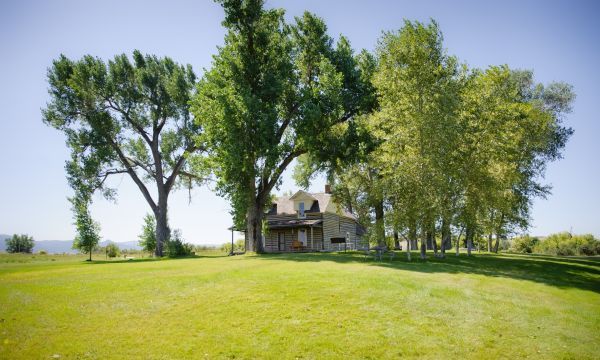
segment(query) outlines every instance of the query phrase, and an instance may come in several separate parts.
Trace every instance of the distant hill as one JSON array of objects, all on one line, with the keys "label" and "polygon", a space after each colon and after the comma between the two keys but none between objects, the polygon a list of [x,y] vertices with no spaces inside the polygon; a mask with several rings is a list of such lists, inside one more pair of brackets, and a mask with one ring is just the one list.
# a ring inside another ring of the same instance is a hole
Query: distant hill
[{"label": "distant hill", "polygon": [[[44,250],[49,253],[77,253],[77,250],[72,249],[72,240],[36,240],[35,242],[33,252],[39,252],[40,250]],[[121,249],[128,249],[139,250],[141,249],[136,241],[129,241],[125,242],[115,242],[119,247]],[[0,252],[6,252],[6,246],[5,239],[10,238],[12,235],[0,234]],[[100,242],[100,246],[105,246],[109,243],[109,239],[104,241]]]}]

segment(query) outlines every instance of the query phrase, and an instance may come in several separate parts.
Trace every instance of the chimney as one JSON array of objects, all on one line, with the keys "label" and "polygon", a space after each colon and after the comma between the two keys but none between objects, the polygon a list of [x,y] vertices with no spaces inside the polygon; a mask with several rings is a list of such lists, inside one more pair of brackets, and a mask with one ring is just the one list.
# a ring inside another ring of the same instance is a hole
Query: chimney
[{"label": "chimney", "polygon": [[331,188],[330,184],[326,184],[325,187],[325,193],[327,194],[331,194]]}]

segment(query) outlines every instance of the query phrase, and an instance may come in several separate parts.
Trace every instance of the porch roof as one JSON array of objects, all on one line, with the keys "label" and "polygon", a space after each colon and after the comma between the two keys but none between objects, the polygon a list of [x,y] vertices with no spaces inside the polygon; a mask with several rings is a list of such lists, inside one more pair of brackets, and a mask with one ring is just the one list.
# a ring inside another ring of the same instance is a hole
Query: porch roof
[{"label": "porch roof", "polygon": [[268,222],[268,228],[271,229],[293,228],[298,227],[322,227],[323,219],[310,219],[312,220],[304,219],[294,219],[290,220],[274,220]]}]

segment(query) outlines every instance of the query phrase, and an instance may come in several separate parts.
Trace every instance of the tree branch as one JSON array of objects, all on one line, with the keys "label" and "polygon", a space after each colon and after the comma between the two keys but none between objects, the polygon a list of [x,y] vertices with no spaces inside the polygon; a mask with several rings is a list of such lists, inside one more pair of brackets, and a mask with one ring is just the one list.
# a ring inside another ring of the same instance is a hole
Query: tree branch
[{"label": "tree branch", "polygon": [[148,190],[137,174],[129,163],[127,158],[122,151],[118,144],[112,139],[108,139],[108,141],[111,145],[117,154],[122,163],[125,167],[127,172],[131,177],[141,191],[145,198],[149,204],[153,211],[156,211],[157,206],[153,199]]},{"label": "tree branch", "polygon": [[283,172],[292,161],[297,157],[307,152],[303,149],[295,149],[286,156],[278,166],[273,173],[270,180],[268,181],[264,190],[261,190],[261,192],[267,193],[271,191],[279,179]]},{"label": "tree branch", "polygon": [[114,104],[109,98],[105,98],[109,105],[109,108],[113,109],[115,111],[119,112],[132,127],[139,133],[150,146],[152,145],[152,141],[146,131],[129,116],[129,112],[122,109],[117,105]]}]

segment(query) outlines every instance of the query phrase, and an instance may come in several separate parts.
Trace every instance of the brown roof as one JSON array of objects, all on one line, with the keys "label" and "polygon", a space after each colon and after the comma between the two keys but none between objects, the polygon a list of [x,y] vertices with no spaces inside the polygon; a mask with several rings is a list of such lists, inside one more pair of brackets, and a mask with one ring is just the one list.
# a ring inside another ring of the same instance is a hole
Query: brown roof
[{"label": "brown roof", "polygon": [[[283,196],[275,199],[273,208],[269,211],[268,215],[296,214],[294,207],[294,202],[290,196]],[[325,193],[310,193],[310,195],[316,199],[311,208],[305,211],[309,213],[324,213],[332,200],[333,201],[331,194]],[[345,208],[341,207],[336,213],[356,220],[356,217],[352,213],[348,212]]]}]

